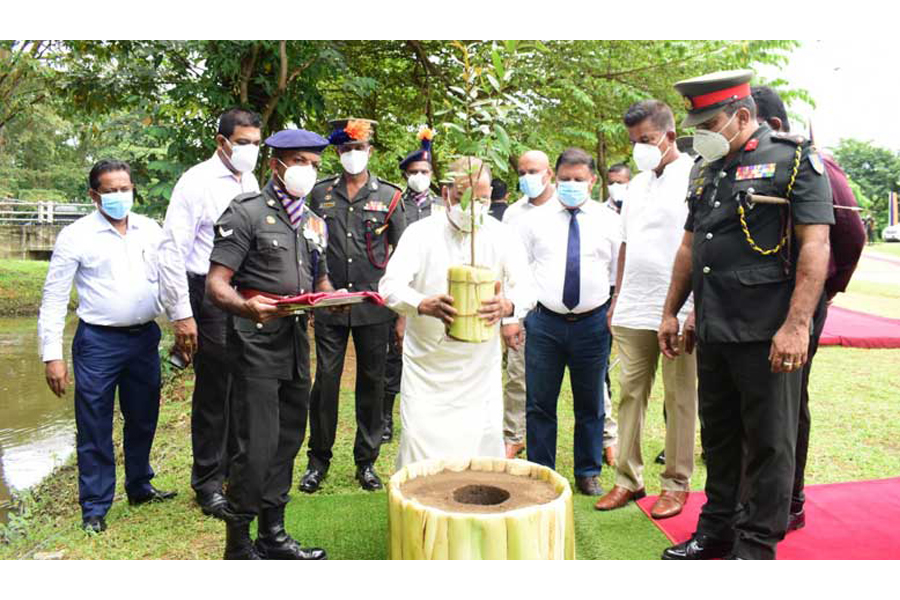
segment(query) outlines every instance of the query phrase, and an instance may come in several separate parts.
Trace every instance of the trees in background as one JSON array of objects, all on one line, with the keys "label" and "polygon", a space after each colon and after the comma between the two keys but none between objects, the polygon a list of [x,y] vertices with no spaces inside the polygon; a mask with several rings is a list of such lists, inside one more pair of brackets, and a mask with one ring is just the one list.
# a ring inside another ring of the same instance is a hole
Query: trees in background
[{"label": "trees in background", "polygon": [[[630,146],[621,118],[630,103],[652,96],[669,102],[680,119],[685,109],[672,88],[674,81],[714,70],[785,64],[795,41],[560,41],[528,42],[403,40],[385,41],[299,41],[119,41],[7,42],[0,46],[0,76],[21,69],[10,105],[13,118],[0,132],[0,186],[14,192],[24,189],[53,189],[70,198],[84,198],[84,175],[93,161],[112,155],[131,162],[143,211],[162,214],[177,178],[186,168],[212,154],[217,115],[233,105],[245,106],[262,114],[265,135],[291,125],[326,133],[328,119],[352,116],[378,120],[371,170],[388,179],[399,179],[398,159],[417,146],[416,131],[424,123],[438,130],[434,145],[438,172],[469,143],[459,133],[481,125],[484,115],[461,112],[459,90],[467,88],[460,47],[464,47],[481,78],[497,83],[479,87],[485,113],[492,107],[503,106],[503,137],[492,144],[508,144],[513,157],[525,148],[542,148],[551,156],[574,144],[593,152],[601,167],[630,158]],[[800,90],[791,90],[786,81],[766,81],[786,97],[812,101]],[[325,156],[322,175],[338,169],[337,157],[330,150]],[[261,180],[269,176],[264,167],[257,170]],[[515,62],[515,69],[504,69],[506,62]],[[6,89],[0,80],[0,99]],[[511,172],[505,178],[516,185]]]},{"label": "trees in background", "polygon": [[[900,154],[887,149],[874,146],[871,142],[852,139],[842,139],[834,151],[834,156],[850,179],[852,188],[861,206],[874,215],[879,229],[887,225],[887,209],[889,192],[900,190]],[[862,191],[861,196],[856,190]]]}]

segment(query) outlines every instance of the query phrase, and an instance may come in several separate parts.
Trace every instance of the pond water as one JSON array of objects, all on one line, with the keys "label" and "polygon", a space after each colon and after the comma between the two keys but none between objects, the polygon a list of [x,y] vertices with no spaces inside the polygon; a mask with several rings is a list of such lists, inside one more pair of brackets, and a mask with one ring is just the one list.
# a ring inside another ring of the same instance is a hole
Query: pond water
[{"label": "pond water", "polygon": [[[43,364],[40,359],[37,332],[37,316],[0,319],[0,522],[5,522],[10,505],[11,493],[15,490],[25,490],[37,484],[57,466],[67,460],[75,449],[74,388],[70,385],[64,398],[57,398],[50,390],[45,381]],[[64,353],[69,363],[70,378],[72,371],[70,352],[71,342],[77,323],[77,318],[70,318],[65,331]]]}]

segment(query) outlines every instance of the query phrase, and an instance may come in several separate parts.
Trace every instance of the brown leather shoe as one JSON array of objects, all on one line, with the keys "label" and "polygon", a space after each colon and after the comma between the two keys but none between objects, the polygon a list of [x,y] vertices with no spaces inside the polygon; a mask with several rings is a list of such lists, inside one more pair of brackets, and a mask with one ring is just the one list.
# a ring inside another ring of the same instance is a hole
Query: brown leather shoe
[{"label": "brown leather shoe", "polygon": [[612,490],[597,501],[594,509],[603,511],[617,509],[625,506],[629,501],[639,499],[647,496],[643,488],[633,492],[623,487],[618,486],[614,486]]},{"label": "brown leather shoe", "polygon": [[604,462],[611,467],[615,467],[616,463],[615,460],[616,448],[614,445],[604,448]]},{"label": "brown leather shoe", "polygon": [[523,443],[514,443],[506,442],[505,445],[506,459],[513,459],[524,450],[525,446]]},{"label": "brown leather shoe", "polygon": [[660,519],[672,517],[680,513],[688,497],[688,492],[663,490],[651,509],[651,517],[655,519]]}]

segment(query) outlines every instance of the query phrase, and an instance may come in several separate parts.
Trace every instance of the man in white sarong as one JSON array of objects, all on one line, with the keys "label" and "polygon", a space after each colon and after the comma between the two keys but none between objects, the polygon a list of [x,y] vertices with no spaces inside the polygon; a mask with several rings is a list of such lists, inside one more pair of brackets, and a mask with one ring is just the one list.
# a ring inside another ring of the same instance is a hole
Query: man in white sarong
[{"label": "man in white sarong", "polygon": [[[502,423],[503,415],[500,336],[496,335],[484,343],[460,342],[445,336],[445,324],[451,324],[457,312],[448,293],[448,267],[471,263],[471,216],[458,205],[469,184],[469,175],[459,175],[441,189],[447,211],[436,213],[409,226],[400,241],[379,284],[379,291],[393,310],[406,317],[406,330],[402,339],[403,357],[403,377],[401,385],[401,411],[402,434],[397,464],[398,468],[423,459],[487,456],[505,457]],[[473,158],[461,158],[449,169],[455,175],[475,171],[474,200],[476,204],[476,263],[494,270],[495,279],[507,288],[483,303],[478,315],[497,328],[502,317],[523,316],[534,306],[534,292],[525,251],[519,238],[511,228],[488,216],[491,175],[488,166]],[[501,333],[510,345],[516,343],[520,324],[504,325]]]}]

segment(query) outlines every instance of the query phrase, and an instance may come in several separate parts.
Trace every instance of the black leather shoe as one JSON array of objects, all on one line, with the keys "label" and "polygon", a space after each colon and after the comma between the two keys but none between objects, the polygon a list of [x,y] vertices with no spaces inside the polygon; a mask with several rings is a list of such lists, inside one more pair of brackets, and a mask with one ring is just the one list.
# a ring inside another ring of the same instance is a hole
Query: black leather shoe
[{"label": "black leather shoe", "polygon": [[90,533],[99,533],[105,531],[107,527],[104,517],[92,516],[84,519],[82,525],[83,530]]},{"label": "black leather shoe", "polygon": [[664,448],[656,457],[653,461],[657,464],[664,465],[666,464],[665,452]]},{"label": "black leather shoe", "polygon": [[357,468],[356,477],[362,488],[367,491],[376,491],[383,488],[383,484],[375,471],[372,464],[363,466]]},{"label": "black leather shoe", "polygon": [[203,514],[214,517],[224,521],[224,512],[228,502],[220,490],[213,492],[197,492],[196,501],[200,507]]},{"label": "black leather shoe", "polygon": [[728,556],[731,552],[733,546],[733,542],[724,542],[719,540],[715,540],[704,535],[694,535],[687,541],[677,545],[667,548],[662,555],[662,560],[703,560],[721,558]]},{"label": "black leather shoe", "polygon": [[802,508],[799,512],[790,512],[789,517],[787,528],[787,533],[798,530],[805,527],[805,512]]},{"label": "black leather shoe", "polygon": [[589,477],[576,477],[576,487],[582,494],[590,496],[599,496],[604,494],[604,493],[596,477],[594,475]]},{"label": "black leather shoe", "polygon": [[130,505],[135,506],[151,502],[162,502],[173,498],[177,496],[177,492],[173,491],[161,491],[150,485],[150,491],[140,496],[129,496],[128,499]]},{"label": "black leather shoe", "polygon": [[304,473],[298,486],[301,491],[311,494],[315,492],[320,488],[321,484],[325,477],[326,472],[317,468],[309,467]]},{"label": "black leather shoe", "polygon": [[278,508],[264,509],[260,512],[258,523],[258,537],[255,544],[256,550],[260,558],[270,560],[320,560],[327,559],[327,554],[322,548],[302,548],[286,531],[284,527],[284,506]]},{"label": "black leather shoe", "polygon": [[238,521],[226,522],[226,545],[224,555],[224,560],[261,560],[250,537],[249,530],[249,523],[245,520]]}]

